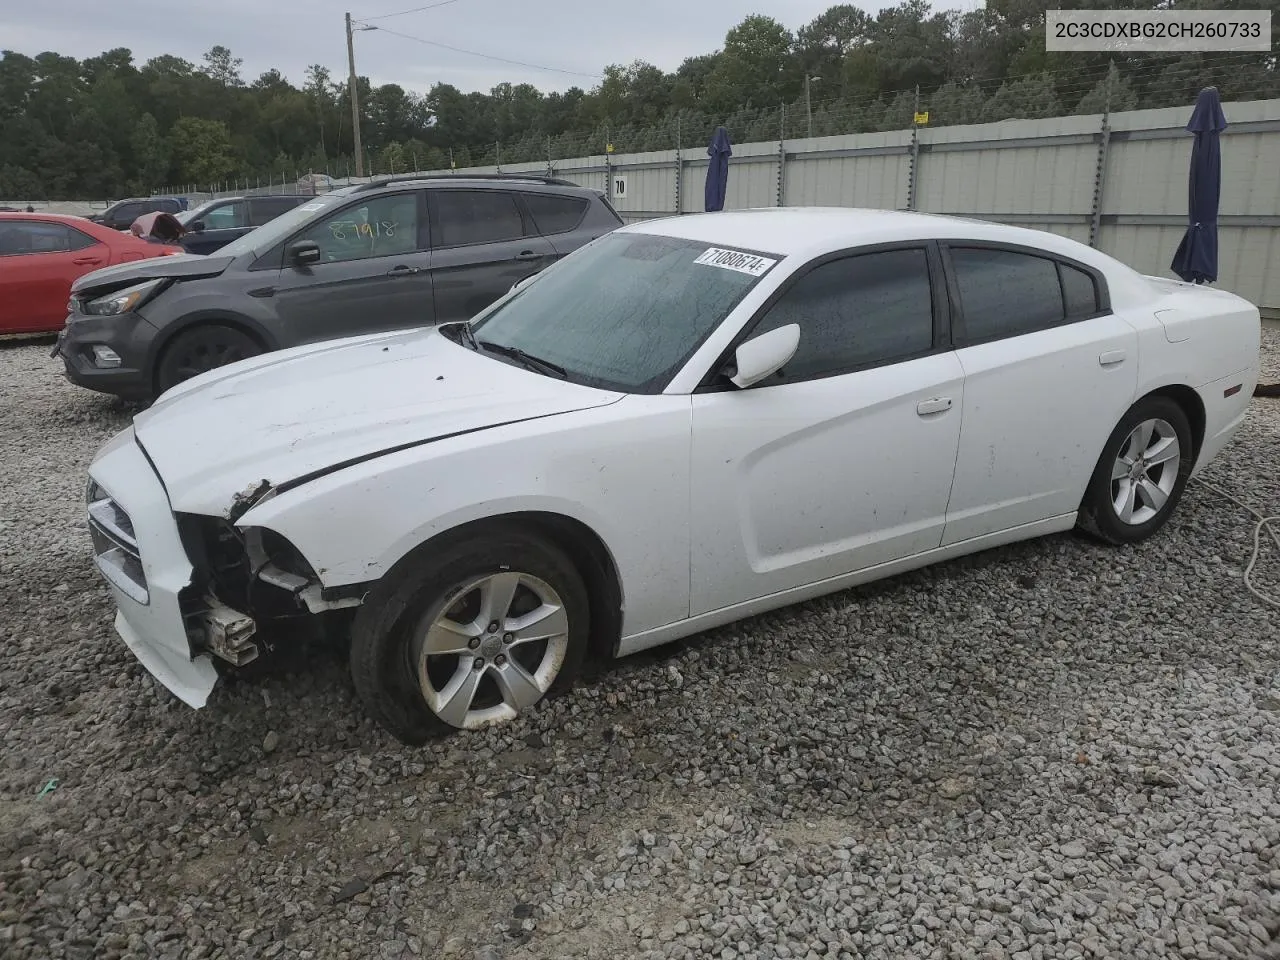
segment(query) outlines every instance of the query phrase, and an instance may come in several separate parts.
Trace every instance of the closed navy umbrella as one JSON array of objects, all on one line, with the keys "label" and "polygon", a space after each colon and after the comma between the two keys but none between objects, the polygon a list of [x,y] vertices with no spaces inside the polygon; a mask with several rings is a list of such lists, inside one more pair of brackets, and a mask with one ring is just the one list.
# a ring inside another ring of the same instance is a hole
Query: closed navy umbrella
[{"label": "closed navy umbrella", "polygon": [[1217,223],[1221,185],[1221,157],[1220,134],[1227,126],[1216,87],[1206,87],[1200,93],[1186,129],[1194,134],[1190,164],[1189,187],[1189,225],[1174,255],[1171,268],[1184,282],[1211,283],[1218,277],[1218,230]]},{"label": "closed navy umbrella", "polygon": [[708,149],[709,161],[705,189],[705,212],[719,211],[723,209],[727,190],[729,156],[733,155],[728,133],[722,125],[716,129]]}]

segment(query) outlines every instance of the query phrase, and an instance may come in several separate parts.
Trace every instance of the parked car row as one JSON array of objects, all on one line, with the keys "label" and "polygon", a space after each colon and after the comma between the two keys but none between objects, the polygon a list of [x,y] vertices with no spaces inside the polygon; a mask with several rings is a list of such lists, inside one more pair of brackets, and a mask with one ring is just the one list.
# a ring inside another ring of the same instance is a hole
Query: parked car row
[{"label": "parked car row", "polygon": [[[384,178],[313,197],[208,254],[95,271],[76,280],[70,291],[70,312],[54,352],[62,358],[68,378],[82,386],[138,400],[150,400],[184,380],[218,366],[269,351],[347,335],[468,319],[506,293],[514,284],[623,223],[601,192],[551,178]],[[219,218],[220,208],[198,216]]]},{"label": "parked car row", "polygon": [[73,380],[160,398],[100,450],[91,467],[87,506],[95,560],[117,603],[116,631],[157,679],[193,708],[205,705],[221,674],[282,648],[279,622],[332,623],[349,632],[351,677],[366,712],[404,743],[509,720],[569,686],[586,658],[624,655],[774,608],[989,547],[1077,527],[1113,545],[1144,541],[1170,519],[1188,479],[1215,458],[1240,426],[1259,370],[1260,317],[1256,307],[1226,292],[1143,276],[1096,250],[1058,235],[968,220],[881,211],[778,209],[674,217],[621,227],[599,195],[552,182],[385,181],[317,197],[206,258],[176,257],[100,271],[76,283],[74,312],[59,349]]},{"label": "parked car row", "polygon": [[[0,238],[6,238],[0,250],[0,297],[10,301],[0,311],[0,333],[58,332],[65,324],[67,303],[73,281],[106,265],[181,253],[210,254],[308,200],[307,196],[289,195],[222,198],[188,211],[185,198],[154,198],[118,201],[101,214],[85,217],[39,214],[19,226],[17,218],[5,218],[8,209],[0,209]],[[119,253],[105,256],[102,251],[80,252],[90,239]],[[149,248],[116,239],[121,235],[149,242]],[[51,256],[59,253],[77,256]]]}]

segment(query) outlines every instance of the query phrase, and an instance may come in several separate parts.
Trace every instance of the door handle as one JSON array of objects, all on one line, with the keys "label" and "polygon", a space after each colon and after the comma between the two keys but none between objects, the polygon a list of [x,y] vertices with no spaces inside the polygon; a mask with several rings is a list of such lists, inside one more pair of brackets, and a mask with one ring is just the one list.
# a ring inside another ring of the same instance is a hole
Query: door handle
[{"label": "door handle", "polygon": [[534,250],[523,250],[515,258],[516,260],[525,261],[537,259],[541,258],[544,255]]},{"label": "door handle", "polygon": [[1100,354],[1098,359],[1101,366],[1112,366],[1123,362],[1126,358],[1126,351],[1121,348],[1116,350],[1106,351]]},{"label": "door handle", "polygon": [[92,265],[101,263],[102,259],[98,257],[82,257],[73,259],[73,264],[78,265]]},{"label": "door handle", "polygon": [[917,405],[917,414],[921,416],[927,416],[942,413],[951,409],[953,402],[951,397],[936,397],[921,401]]},{"label": "door handle", "polygon": [[387,273],[388,276],[394,277],[407,276],[415,274],[420,271],[418,268],[402,264],[391,268]]}]

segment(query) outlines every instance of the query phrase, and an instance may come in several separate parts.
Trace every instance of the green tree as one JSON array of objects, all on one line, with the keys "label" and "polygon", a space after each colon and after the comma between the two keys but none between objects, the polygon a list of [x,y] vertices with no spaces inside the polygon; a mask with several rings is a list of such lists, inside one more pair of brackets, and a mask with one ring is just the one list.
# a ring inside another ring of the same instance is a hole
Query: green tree
[{"label": "green tree", "polygon": [[983,119],[988,122],[1009,119],[1030,119],[1062,115],[1062,110],[1055,93],[1051,77],[1047,74],[1039,74],[1003,84],[985,105]]},{"label": "green tree", "polygon": [[230,177],[237,172],[238,165],[232,151],[230,133],[225,123],[194,117],[182,117],[174,125],[169,137],[172,154],[180,180],[201,184],[212,184]]},{"label": "green tree", "polygon": [[239,87],[244,85],[239,71],[243,62],[242,58],[234,58],[227,47],[220,45],[214,45],[202,58],[204,65],[200,71],[222,87]]},{"label": "green tree", "polygon": [[130,138],[134,175],[133,180],[134,188],[132,192],[145,192],[163,186],[168,174],[170,157],[169,145],[161,135],[155,117],[149,113],[144,113],[134,126]]}]

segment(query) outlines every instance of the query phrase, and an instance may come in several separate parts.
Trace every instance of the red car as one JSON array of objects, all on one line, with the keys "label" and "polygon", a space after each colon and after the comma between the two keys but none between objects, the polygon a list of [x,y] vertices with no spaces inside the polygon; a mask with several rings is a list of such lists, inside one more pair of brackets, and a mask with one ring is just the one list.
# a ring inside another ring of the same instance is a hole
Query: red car
[{"label": "red car", "polygon": [[96,224],[79,217],[51,214],[0,213],[0,334],[55,332],[64,326],[70,289],[73,281],[84,274],[108,266],[161,256],[186,253],[181,247],[158,244]]}]

